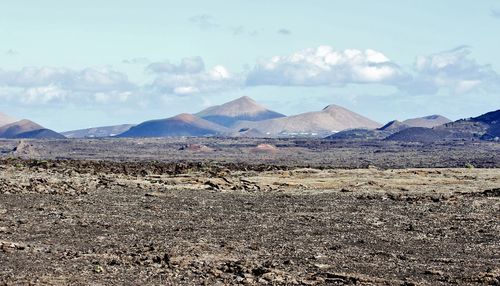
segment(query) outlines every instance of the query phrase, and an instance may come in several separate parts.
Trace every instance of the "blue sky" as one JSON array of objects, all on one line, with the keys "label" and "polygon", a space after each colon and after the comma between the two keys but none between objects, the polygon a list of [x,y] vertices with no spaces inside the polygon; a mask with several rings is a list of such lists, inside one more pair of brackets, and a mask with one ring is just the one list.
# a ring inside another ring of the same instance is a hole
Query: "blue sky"
[{"label": "blue sky", "polygon": [[275,110],[287,114],[318,110],[331,103],[339,104],[380,122],[438,113],[454,119],[473,116],[500,108],[500,1],[335,1],[331,0],[241,1],[97,1],[13,0],[0,2],[0,111],[21,118],[28,118],[59,131],[103,125],[140,122],[148,119],[168,117],[183,112],[195,112],[209,106],[247,95]]}]

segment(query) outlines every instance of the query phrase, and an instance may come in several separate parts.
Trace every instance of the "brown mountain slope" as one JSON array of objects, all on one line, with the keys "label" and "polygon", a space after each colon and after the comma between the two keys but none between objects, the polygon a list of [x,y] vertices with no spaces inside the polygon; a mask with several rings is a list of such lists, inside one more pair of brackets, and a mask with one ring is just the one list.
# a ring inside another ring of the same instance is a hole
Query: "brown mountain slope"
[{"label": "brown mountain slope", "polygon": [[60,138],[66,138],[58,133],[49,129],[47,129],[40,125],[32,121],[24,119],[7,125],[0,127],[0,138],[33,138],[46,139],[51,138],[55,139]]},{"label": "brown mountain slope", "polygon": [[24,120],[17,121],[6,125],[1,127],[0,130],[0,137],[5,138],[12,138],[19,134],[26,132],[36,130],[43,129],[45,128],[41,126],[34,122],[29,120],[23,119]]},{"label": "brown mountain slope", "polygon": [[137,125],[118,135],[117,137],[162,137],[185,136],[205,136],[216,135],[228,132],[228,129],[212,122],[205,120],[190,114],[181,114],[170,118],[147,121]]},{"label": "brown mountain slope", "polygon": [[441,125],[451,122],[451,120],[443,116],[439,115],[431,115],[429,116],[424,116],[424,117],[408,119],[403,121],[402,124],[405,124],[411,127],[423,127],[430,128]]},{"label": "brown mountain slope", "polygon": [[245,128],[252,128],[268,136],[281,136],[310,135],[325,136],[337,131],[354,128],[368,128],[372,129],[380,127],[380,124],[342,107],[335,105],[329,105],[321,111],[315,112],[310,112],[292,116],[255,122],[241,122],[235,125],[235,130],[239,130]]},{"label": "brown mountain slope", "polygon": [[260,121],[275,118],[286,117],[283,114],[270,110],[259,104],[249,97],[245,96],[224,104],[210,107],[195,114],[197,116],[212,122],[225,126],[230,126],[239,121]]}]

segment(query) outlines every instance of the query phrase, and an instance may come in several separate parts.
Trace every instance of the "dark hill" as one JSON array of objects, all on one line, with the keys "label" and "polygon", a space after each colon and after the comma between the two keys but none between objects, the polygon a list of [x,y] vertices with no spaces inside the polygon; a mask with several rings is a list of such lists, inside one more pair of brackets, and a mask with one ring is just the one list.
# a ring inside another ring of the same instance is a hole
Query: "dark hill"
[{"label": "dark hill", "polygon": [[418,142],[435,142],[444,140],[451,137],[451,133],[446,130],[438,130],[429,128],[421,127],[411,127],[398,132],[391,135],[385,139],[395,141]]},{"label": "dark hill", "polygon": [[338,132],[326,137],[325,139],[338,140],[364,140],[381,139],[385,138],[392,133],[389,132],[375,129],[350,129]]},{"label": "dark hill", "polygon": [[378,130],[383,131],[387,131],[392,134],[393,133],[398,132],[405,129],[412,127],[413,126],[409,125],[397,120],[394,120],[387,123],[387,124],[380,128],[378,128]]},{"label": "dark hill", "polygon": [[387,137],[388,140],[405,141],[430,142],[434,142],[444,140],[483,140],[498,141],[500,137],[500,110],[496,110],[473,118],[463,119],[430,128],[411,128],[403,130]]},{"label": "dark hill", "polygon": [[187,136],[208,136],[220,134],[227,132],[228,130],[224,127],[209,121],[202,119],[190,114],[181,114],[174,117],[164,119],[147,121],[133,127],[116,137],[164,137]]},{"label": "dark hill", "polygon": [[39,129],[21,133],[14,136],[13,138],[38,139],[62,139],[67,138],[61,134],[56,132],[49,129],[43,129]]}]

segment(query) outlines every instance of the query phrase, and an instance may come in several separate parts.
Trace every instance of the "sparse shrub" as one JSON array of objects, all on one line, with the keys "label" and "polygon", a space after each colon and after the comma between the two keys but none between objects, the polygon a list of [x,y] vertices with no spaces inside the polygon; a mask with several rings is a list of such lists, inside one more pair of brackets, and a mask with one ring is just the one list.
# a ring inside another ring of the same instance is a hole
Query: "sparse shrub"
[{"label": "sparse shrub", "polygon": [[465,167],[469,169],[472,169],[476,167],[471,163],[470,164],[469,162],[465,164]]},{"label": "sparse shrub", "polygon": [[104,269],[103,268],[103,267],[98,264],[96,265],[94,265],[94,267],[93,271],[96,273],[102,273]]}]

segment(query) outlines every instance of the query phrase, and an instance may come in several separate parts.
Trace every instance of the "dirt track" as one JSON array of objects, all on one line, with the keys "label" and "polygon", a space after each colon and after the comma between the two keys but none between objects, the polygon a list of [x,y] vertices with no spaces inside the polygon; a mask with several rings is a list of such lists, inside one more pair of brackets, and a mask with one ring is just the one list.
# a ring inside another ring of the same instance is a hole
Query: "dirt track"
[{"label": "dirt track", "polygon": [[351,170],[261,166],[244,166],[226,163],[153,163],[149,164],[84,161],[48,161],[0,160],[0,284],[155,285],[217,285],[236,284],[259,285],[449,285],[500,284],[500,228],[498,223],[500,210],[500,169],[396,169],[381,170],[374,168]]}]

